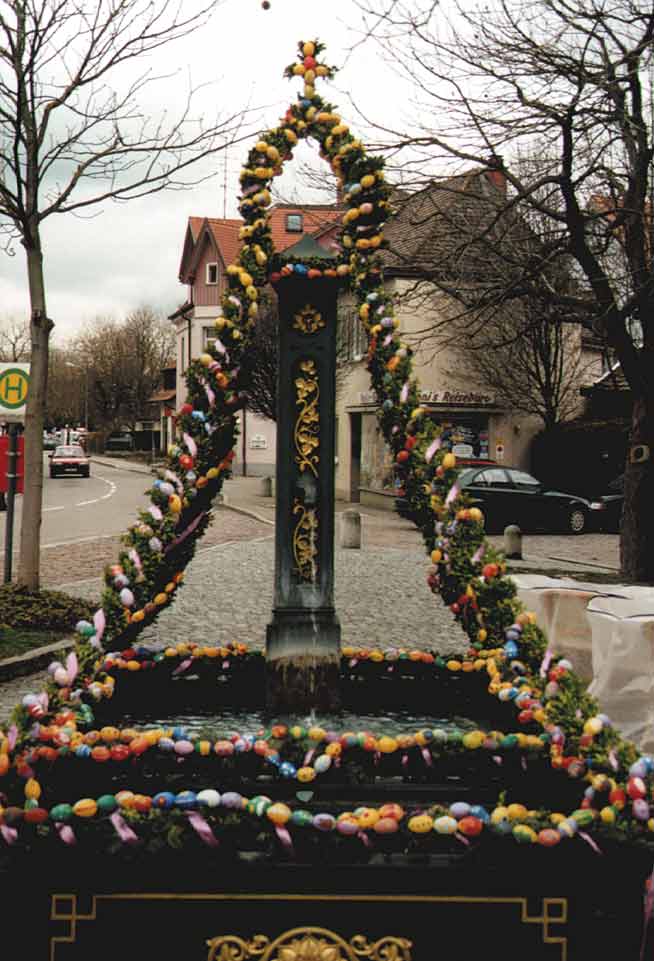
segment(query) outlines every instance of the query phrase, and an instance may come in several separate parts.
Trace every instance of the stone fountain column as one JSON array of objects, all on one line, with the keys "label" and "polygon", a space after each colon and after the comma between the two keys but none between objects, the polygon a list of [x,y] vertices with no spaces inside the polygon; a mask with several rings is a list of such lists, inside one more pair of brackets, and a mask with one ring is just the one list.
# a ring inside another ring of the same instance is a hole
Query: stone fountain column
[{"label": "stone fountain column", "polygon": [[295,273],[279,282],[279,348],[276,480],[275,576],[273,617],[267,628],[267,709],[274,714],[336,710],[339,706],[340,625],[333,604],[334,572],[334,503],[336,330],[338,281],[324,278],[310,279]]}]

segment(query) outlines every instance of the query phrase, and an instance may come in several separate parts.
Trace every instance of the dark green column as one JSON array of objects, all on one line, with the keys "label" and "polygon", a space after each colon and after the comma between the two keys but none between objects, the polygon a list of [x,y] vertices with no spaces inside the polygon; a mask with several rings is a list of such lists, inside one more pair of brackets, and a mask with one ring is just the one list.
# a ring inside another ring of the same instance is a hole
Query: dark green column
[{"label": "dark green column", "polygon": [[335,279],[320,278],[312,279],[294,274],[279,281],[279,349],[276,481],[275,577],[273,618],[267,629],[267,708],[276,714],[336,710],[339,704],[340,625],[334,610],[334,498],[336,330],[338,285]]}]

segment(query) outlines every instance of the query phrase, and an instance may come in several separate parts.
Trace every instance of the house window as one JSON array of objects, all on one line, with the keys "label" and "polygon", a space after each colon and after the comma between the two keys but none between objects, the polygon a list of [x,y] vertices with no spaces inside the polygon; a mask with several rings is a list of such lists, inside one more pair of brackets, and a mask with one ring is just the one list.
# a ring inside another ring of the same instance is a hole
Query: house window
[{"label": "house window", "polygon": [[367,334],[356,310],[351,308],[341,315],[339,324],[340,334],[337,349],[337,361],[342,362],[357,362],[362,360],[368,349]]},{"label": "house window", "polygon": [[294,213],[292,214],[287,214],[286,219],[286,228],[287,232],[303,232],[303,214]]},{"label": "house window", "polygon": [[213,349],[216,339],[216,331],[214,327],[203,327],[203,350],[207,351],[208,350]]},{"label": "house window", "polygon": [[217,285],[218,281],[218,264],[214,262],[215,263],[206,263],[206,285]]}]

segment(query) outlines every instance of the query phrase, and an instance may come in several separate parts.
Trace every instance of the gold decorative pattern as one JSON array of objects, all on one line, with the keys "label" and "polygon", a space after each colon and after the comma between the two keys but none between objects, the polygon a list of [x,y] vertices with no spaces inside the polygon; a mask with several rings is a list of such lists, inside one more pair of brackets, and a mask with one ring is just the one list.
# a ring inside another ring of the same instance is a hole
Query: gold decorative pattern
[{"label": "gold decorative pattern", "polygon": [[320,429],[318,403],[320,395],[318,377],[315,362],[309,359],[300,361],[299,367],[300,375],[295,379],[296,397],[296,406],[300,408],[294,431],[294,441],[296,452],[295,460],[301,472],[309,469],[317,478],[318,474],[319,452],[319,437]]},{"label": "gold decorative pattern", "polygon": [[207,961],[245,961],[255,958],[265,961],[359,961],[363,958],[373,961],[411,961],[411,942],[403,938],[387,936],[371,943],[362,935],[354,936],[349,943],[335,933],[321,927],[301,927],[289,930],[272,941],[260,934],[250,942],[234,936],[219,936],[207,942],[210,950]]},{"label": "gold decorative pattern", "polygon": [[312,334],[325,327],[325,322],[320,312],[310,304],[306,304],[294,317],[293,322],[293,328],[305,334]]},{"label": "gold decorative pattern", "polygon": [[[80,922],[98,923],[98,908],[123,902],[159,902],[167,905],[186,902],[231,903],[280,903],[287,904],[310,902],[315,904],[348,902],[361,905],[391,905],[396,909],[398,904],[461,905],[473,907],[479,905],[515,906],[520,909],[520,923],[541,927],[542,944],[558,946],[558,953],[552,955],[552,961],[568,961],[568,939],[564,932],[556,935],[556,926],[568,925],[568,900],[564,897],[543,897],[540,912],[530,916],[527,897],[496,896],[436,895],[329,894],[271,893],[258,892],[238,893],[194,893],[140,893],[89,894],[91,908],[88,914],[80,911],[76,894],[51,894],[51,921],[68,924],[68,933],[52,936],[50,940],[50,961],[57,961],[61,955],[57,948],[61,945],[76,945]],[[405,955],[391,952],[395,949],[383,939],[373,945],[377,953],[368,955],[371,961],[405,961]],[[233,950],[241,950],[249,944],[259,947],[261,935],[249,942],[233,937],[229,938]],[[214,954],[216,961],[238,961],[239,953],[222,955]],[[357,961],[365,957],[355,937],[358,951]],[[216,938],[206,943],[213,946],[221,938]],[[286,961],[281,952],[279,961]],[[347,961],[351,961],[350,956],[346,954]],[[267,946],[270,939],[264,938]],[[72,956],[66,950],[66,957]],[[248,957],[261,957],[255,954]],[[247,955],[241,961],[247,961]]]},{"label": "gold decorative pattern", "polygon": [[295,527],[292,540],[293,554],[295,565],[294,569],[300,580],[309,583],[313,583],[317,580],[318,568],[316,558],[318,553],[317,540],[319,524],[317,513],[315,509],[306,507],[296,496],[293,505],[293,515],[300,515]]}]

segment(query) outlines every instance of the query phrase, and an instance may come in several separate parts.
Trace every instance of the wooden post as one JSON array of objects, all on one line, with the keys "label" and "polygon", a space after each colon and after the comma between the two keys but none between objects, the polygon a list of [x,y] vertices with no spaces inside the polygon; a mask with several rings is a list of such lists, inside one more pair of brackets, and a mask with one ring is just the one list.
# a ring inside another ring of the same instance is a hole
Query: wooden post
[{"label": "wooden post", "polygon": [[276,485],[275,580],[273,618],[267,629],[267,708],[272,712],[334,711],[339,705],[340,625],[333,606],[334,556],[335,342],[338,286],[336,281],[321,277],[311,280],[296,274],[279,282],[279,352]]}]

